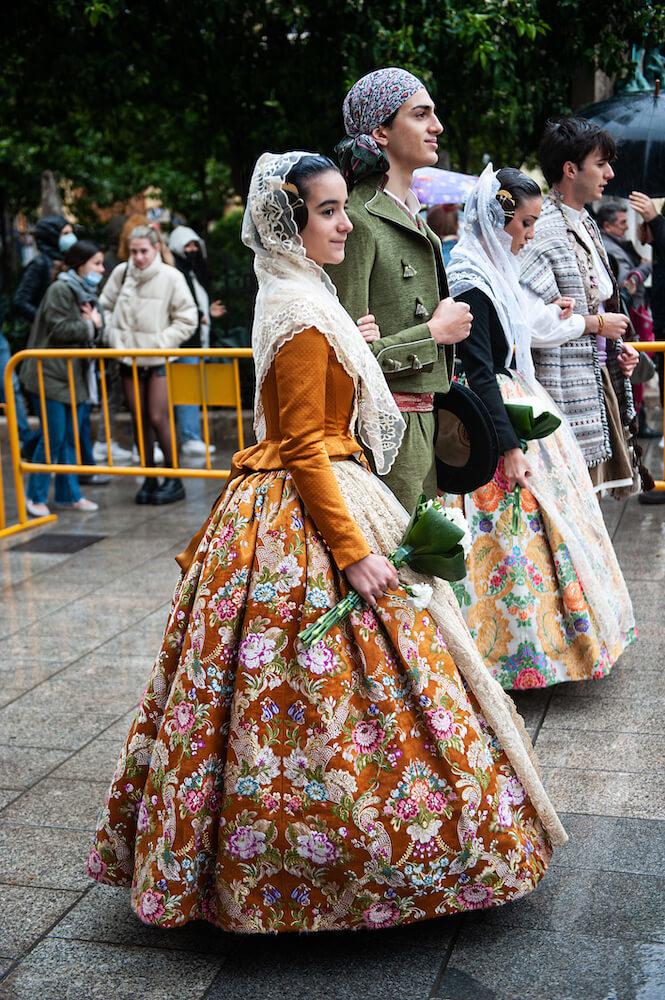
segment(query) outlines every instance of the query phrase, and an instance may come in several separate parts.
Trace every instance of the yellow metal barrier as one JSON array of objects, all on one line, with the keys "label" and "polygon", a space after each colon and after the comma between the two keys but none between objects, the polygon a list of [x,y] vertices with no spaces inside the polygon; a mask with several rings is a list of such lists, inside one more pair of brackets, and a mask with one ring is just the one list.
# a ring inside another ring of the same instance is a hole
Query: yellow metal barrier
[{"label": "yellow metal barrier", "polygon": [[[56,520],[56,515],[29,519],[26,508],[23,475],[34,472],[69,473],[77,475],[105,474],[149,477],[226,478],[231,470],[212,468],[210,452],[210,407],[232,407],[236,414],[238,449],[244,448],[239,369],[239,358],[252,358],[251,348],[221,349],[172,349],[167,352],[160,350],[73,349],[25,350],[12,356],[6,367],[4,381],[8,429],[17,511],[17,523],[7,526],[5,522],[5,508],[0,469],[0,538]],[[107,359],[130,359],[135,400],[139,400],[138,363],[143,358],[162,358],[166,367],[169,423],[172,453],[177,458],[174,405],[198,405],[202,408],[205,451],[205,468],[146,466],[143,418],[140,405],[135,407],[137,445],[140,458],[140,465],[120,466],[114,464],[111,448],[111,433],[106,364]],[[78,423],[73,360],[99,360],[100,404],[107,451],[107,464],[86,465],[82,463]],[[43,362],[58,358],[66,360],[76,463],[68,464],[52,462],[44,385]],[[37,360],[37,379],[44,444],[45,462],[39,464],[21,458],[13,380],[15,368],[28,357]],[[198,365],[184,365],[175,363],[182,358],[196,358]]]},{"label": "yellow metal barrier", "polygon": [[[665,341],[658,341],[650,342],[646,341],[634,342],[630,341],[630,345],[638,351],[642,351],[658,353],[665,353]],[[655,481],[655,489],[660,491],[665,490],[665,451],[664,449],[663,464],[663,478]],[[664,410],[663,425],[663,434],[665,437],[665,412]]]}]

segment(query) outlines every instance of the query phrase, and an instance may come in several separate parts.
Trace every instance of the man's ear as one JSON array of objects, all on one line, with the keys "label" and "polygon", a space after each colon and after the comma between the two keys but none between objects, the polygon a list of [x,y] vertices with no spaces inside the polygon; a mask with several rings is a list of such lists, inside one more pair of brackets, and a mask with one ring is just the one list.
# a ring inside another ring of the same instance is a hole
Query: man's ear
[{"label": "man's ear", "polygon": [[380,147],[384,150],[387,146],[389,141],[387,131],[384,126],[381,125],[373,129],[370,133]]},{"label": "man's ear", "polygon": [[579,171],[579,167],[574,162],[570,161],[566,161],[563,165],[562,172],[562,176],[568,179],[574,179]]}]

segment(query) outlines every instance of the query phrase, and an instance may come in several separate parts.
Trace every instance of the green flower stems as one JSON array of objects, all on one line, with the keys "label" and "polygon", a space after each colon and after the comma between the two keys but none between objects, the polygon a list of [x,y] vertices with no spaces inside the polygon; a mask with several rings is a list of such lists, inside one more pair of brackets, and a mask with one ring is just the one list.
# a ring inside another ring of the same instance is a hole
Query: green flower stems
[{"label": "green flower stems", "polygon": [[[512,495],[513,504],[512,509],[511,534],[516,537],[520,532],[521,492],[522,486],[519,483],[513,488]],[[528,446],[528,442],[524,439],[520,437],[520,444],[522,451],[526,454]]]},{"label": "green flower stems", "polygon": [[[350,590],[341,601],[297,635],[306,649],[325,637],[329,630],[342,621],[353,611],[363,604],[363,599],[355,590]],[[398,569],[407,563],[409,556],[413,550],[410,546],[400,545],[388,559]],[[406,588],[408,593],[410,588]]]}]

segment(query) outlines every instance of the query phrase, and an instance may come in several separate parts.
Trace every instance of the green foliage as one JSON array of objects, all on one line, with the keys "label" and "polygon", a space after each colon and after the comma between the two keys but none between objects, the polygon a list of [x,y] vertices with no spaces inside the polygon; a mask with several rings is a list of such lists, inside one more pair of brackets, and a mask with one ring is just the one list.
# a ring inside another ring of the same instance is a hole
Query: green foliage
[{"label": "green foliage", "polygon": [[[665,6],[653,0],[617,0],[603,5],[582,0],[386,0],[381,5],[363,0],[247,0],[242,4],[221,0],[52,0],[22,0],[4,12],[0,48],[0,107],[0,213],[37,209],[40,172],[50,168],[74,192],[78,216],[92,224],[96,206],[108,206],[151,184],[161,189],[164,203],[202,231],[222,216],[230,193],[245,194],[253,162],[261,151],[304,147],[329,153],[342,134],[341,103],[346,89],[360,75],[381,65],[403,65],[420,75],[434,95],[446,130],[451,168],[478,170],[486,153],[497,163],[517,163],[533,154],[545,117],[571,108],[571,77],[576,67],[596,64],[621,77],[632,75],[631,44],[650,45],[665,32]],[[223,250],[239,274],[246,265],[226,246]],[[214,275],[217,235],[211,252]]]}]

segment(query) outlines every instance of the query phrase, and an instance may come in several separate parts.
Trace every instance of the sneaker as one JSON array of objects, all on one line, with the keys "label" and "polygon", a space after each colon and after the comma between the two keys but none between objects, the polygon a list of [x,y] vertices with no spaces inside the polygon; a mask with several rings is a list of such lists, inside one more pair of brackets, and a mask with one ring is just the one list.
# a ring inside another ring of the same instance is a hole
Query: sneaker
[{"label": "sneaker", "polygon": [[50,515],[50,510],[45,503],[35,502],[26,497],[26,507],[28,514],[32,517],[44,517]]},{"label": "sneaker", "polygon": [[[198,439],[188,439],[181,445],[181,451],[183,455],[193,457],[206,456],[206,450],[205,441]],[[214,454],[216,451],[216,447],[210,443],[209,450],[210,454]]]},{"label": "sneaker", "polygon": [[[160,465],[164,464],[164,455],[159,445],[155,442],[154,449],[154,461],[156,465]],[[133,464],[140,464],[140,458],[137,446],[133,446],[131,457]]]},{"label": "sneaker", "polygon": [[56,503],[55,506],[62,509],[74,510],[80,512],[93,512],[99,510],[99,505],[82,496],[78,501],[71,503]]},{"label": "sneaker", "polygon": [[[123,464],[129,463],[132,458],[132,451],[121,447],[116,441],[111,440],[111,455],[114,463]],[[107,464],[108,460],[108,454],[106,442],[98,441],[93,446],[93,456],[97,464]]]}]

